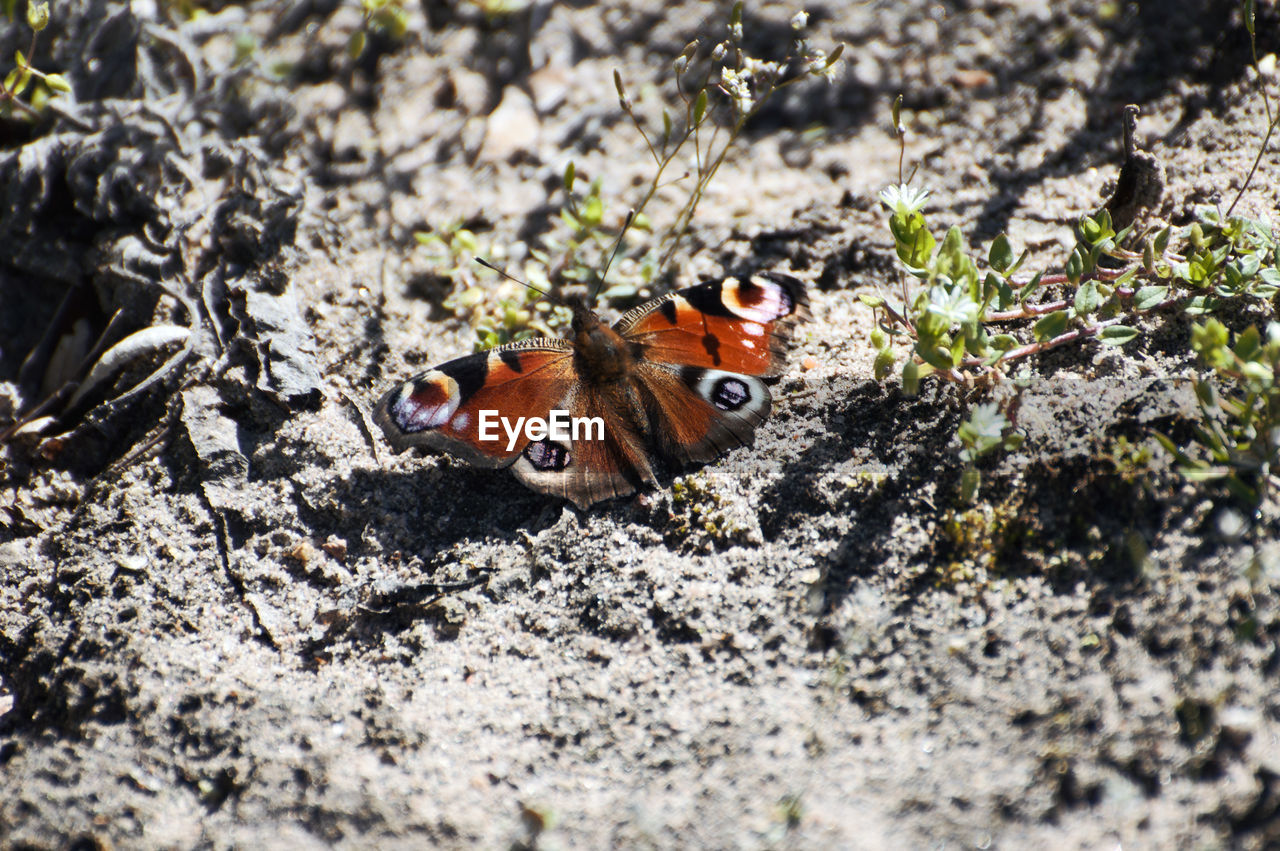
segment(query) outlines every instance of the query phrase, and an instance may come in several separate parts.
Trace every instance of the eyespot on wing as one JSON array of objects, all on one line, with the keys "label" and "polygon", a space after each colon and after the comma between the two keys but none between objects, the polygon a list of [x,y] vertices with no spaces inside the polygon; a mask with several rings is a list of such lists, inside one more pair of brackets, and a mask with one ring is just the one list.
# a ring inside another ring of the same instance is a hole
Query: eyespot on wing
[{"label": "eyespot on wing", "polygon": [[382,407],[391,423],[404,434],[412,434],[439,428],[449,422],[461,403],[462,395],[458,382],[450,376],[438,370],[431,370],[402,384],[390,392],[383,402]]}]

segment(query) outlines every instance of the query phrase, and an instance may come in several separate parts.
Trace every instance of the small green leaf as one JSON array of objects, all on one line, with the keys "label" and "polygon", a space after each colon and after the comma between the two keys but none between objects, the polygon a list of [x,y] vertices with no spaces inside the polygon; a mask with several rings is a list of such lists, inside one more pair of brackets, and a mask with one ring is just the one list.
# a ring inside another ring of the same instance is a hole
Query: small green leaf
[{"label": "small green leaf", "polygon": [[1158,443],[1171,455],[1180,466],[1192,466],[1193,462],[1191,458],[1184,453],[1168,436],[1160,432],[1154,432],[1153,434]]},{"label": "small green leaf", "polygon": [[1004,273],[1009,269],[1013,261],[1013,254],[1010,242],[1005,234],[1000,234],[993,241],[990,247],[988,261],[991,268],[999,272]]},{"label": "small green leaf", "polygon": [[915,397],[918,393],[919,389],[920,369],[913,359],[908,359],[903,368],[902,373],[902,381],[903,393],[908,397]]},{"label": "small green leaf", "polygon": [[878,352],[873,363],[873,374],[875,379],[879,380],[883,379],[889,375],[892,369],[895,358],[892,350],[886,347]]},{"label": "small green leaf", "polygon": [[[1200,405],[1207,410],[1216,410],[1219,406],[1218,396],[1215,387],[1207,381],[1198,381],[1194,383],[1194,390]],[[1213,444],[1215,441],[1210,437],[1206,437],[1203,441],[1207,444]]]},{"label": "small green leaf", "polygon": [[1007,279],[1001,278],[997,284],[998,303],[1000,310],[1005,310],[1009,308],[1014,304],[1015,298],[1015,294],[1009,284]]},{"label": "small green leaf", "polygon": [[45,83],[51,90],[59,92],[68,93],[73,90],[66,78],[59,74],[47,74],[45,77]]},{"label": "small green leaf", "polygon": [[1223,269],[1223,283],[1216,288],[1220,295],[1229,296],[1237,294],[1244,284],[1244,278],[1239,269],[1233,264],[1227,264]]},{"label": "small green leaf", "polygon": [[993,271],[988,271],[984,277],[981,292],[981,298],[984,308],[1001,292],[1002,288],[1008,289],[1003,278]]},{"label": "small green leaf", "polygon": [[860,293],[858,297],[861,302],[871,308],[878,308],[884,305],[884,300],[880,295],[865,293]]},{"label": "small green leaf", "polygon": [[1262,260],[1257,253],[1249,253],[1242,256],[1238,263],[1238,272],[1244,278],[1252,278],[1260,273]]},{"label": "small green leaf", "polygon": [[22,94],[27,88],[33,78],[32,71],[29,66],[20,65],[18,71],[20,72],[16,84],[12,89],[13,96],[16,97]]},{"label": "small green leaf", "polygon": [[1163,255],[1167,248],[1171,234],[1171,227],[1167,226],[1158,233],[1154,239],[1153,244],[1154,251],[1156,255]]},{"label": "small green leaf", "polygon": [[932,271],[937,275],[944,275],[956,282],[963,282],[969,286],[971,299],[978,295],[976,285],[977,279],[976,270],[966,252],[963,234],[958,226],[952,226],[945,235],[937,254],[937,261]]},{"label": "small green leaf", "polygon": [[952,325],[951,320],[942,312],[933,309],[929,309],[917,318],[916,327],[920,342],[928,346],[943,336]]},{"label": "small green leaf", "polygon": [[472,231],[461,227],[453,236],[451,246],[455,253],[469,255],[478,253],[479,249],[478,241]]},{"label": "small green leaf", "polygon": [[959,499],[962,504],[972,504],[976,498],[981,484],[981,473],[976,467],[968,466],[963,470],[960,485]]},{"label": "small green leaf", "polygon": [[705,88],[700,90],[694,104],[691,123],[695,126],[700,125],[706,113],[708,98],[707,91]]},{"label": "small green leaf", "polygon": [[1094,219],[1103,237],[1103,238],[1114,237],[1115,233],[1111,216],[1110,211],[1104,207],[1095,214]]},{"label": "small green leaf", "polygon": [[1090,280],[1082,283],[1076,292],[1073,305],[1076,316],[1084,316],[1097,310],[1101,302],[1097,282]]},{"label": "small green leaf", "polygon": [[1261,348],[1261,336],[1257,326],[1251,326],[1237,335],[1235,344],[1232,348],[1233,353],[1244,362],[1254,359],[1258,354]]},{"label": "small green leaf", "polygon": [[954,366],[952,352],[950,347],[951,339],[943,337],[942,339],[949,345],[917,346],[916,350],[925,363],[939,370],[949,370]]},{"label": "small green leaf", "polygon": [[366,44],[366,32],[362,29],[353,32],[349,38],[347,43],[346,50],[348,57],[352,59],[357,59],[363,54]]},{"label": "small green leaf", "polygon": [[1275,377],[1273,369],[1270,364],[1250,360],[1239,366],[1242,377],[1255,388],[1265,387],[1273,382]]},{"label": "small green leaf", "polygon": [[1110,297],[1116,289],[1125,288],[1131,289],[1133,281],[1136,280],[1139,269],[1137,266],[1130,266],[1120,276],[1109,283],[1103,281],[1099,281],[1099,291],[1106,297]]},{"label": "small green leaf", "polygon": [[1014,262],[1010,268],[1006,271],[1006,275],[1012,276],[1023,264],[1029,255],[1030,249],[1025,247],[1024,249]]},{"label": "small green leaf", "polygon": [[1211,313],[1218,308],[1218,299],[1211,296],[1201,295],[1193,298],[1189,301],[1184,309],[1187,314],[1192,315],[1202,315]]},{"label": "small green leaf", "polygon": [[[50,90],[47,86],[36,86],[32,88],[29,100],[29,105],[34,111],[39,112],[43,110],[50,98],[56,94]],[[1,105],[0,109],[4,109]]]},{"label": "small green leaf", "polygon": [[1044,342],[1058,336],[1065,331],[1069,317],[1067,310],[1058,310],[1042,317],[1034,324],[1033,331],[1035,339],[1039,342]]},{"label": "small green leaf", "polygon": [[1036,274],[1018,293],[1018,301],[1023,301],[1040,286],[1040,282],[1044,274],[1042,270]]},{"label": "small green leaf", "polygon": [[1193,350],[1202,356],[1211,351],[1227,345],[1229,337],[1228,328],[1217,318],[1212,317],[1202,324],[1196,324],[1192,326],[1191,343]]},{"label": "small green leaf", "polygon": [[1142,311],[1150,310],[1165,300],[1169,292],[1169,286],[1147,286],[1139,289],[1134,296],[1134,305],[1137,310]]},{"label": "small green leaf", "polygon": [[1084,259],[1078,246],[1073,251],[1066,264],[1065,272],[1069,280],[1073,286],[1078,286],[1084,271]]},{"label": "small green leaf", "polygon": [[566,192],[572,192],[574,183],[576,178],[576,166],[574,161],[570,160],[566,165],[563,175],[562,182]]},{"label": "small green leaf", "polygon": [[928,266],[936,244],[936,240],[929,231],[924,216],[917,211],[908,215],[894,214],[890,219],[890,228],[896,240],[896,249],[900,259],[910,270],[923,270]]},{"label": "small green leaf", "polygon": [[991,338],[990,342],[991,348],[1001,351],[1007,351],[1012,349],[1019,345],[1017,338],[1008,334],[1000,334]]},{"label": "small green leaf", "polygon": [[1102,343],[1111,346],[1120,346],[1130,341],[1139,335],[1139,331],[1133,328],[1121,325],[1113,325],[1105,328],[1099,333],[1098,338]]},{"label": "small green leaf", "polygon": [[589,228],[593,228],[599,225],[603,218],[603,204],[601,200],[598,196],[592,196],[587,198],[581,214],[581,218],[584,225]]},{"label": "small green leaf", "polygon": [[1082,238],[1089,244],[1094,244],[1101,238],[1104,231],[1100,224],[1091,217],[1083,217],[1080,221],[1080,229]]}]

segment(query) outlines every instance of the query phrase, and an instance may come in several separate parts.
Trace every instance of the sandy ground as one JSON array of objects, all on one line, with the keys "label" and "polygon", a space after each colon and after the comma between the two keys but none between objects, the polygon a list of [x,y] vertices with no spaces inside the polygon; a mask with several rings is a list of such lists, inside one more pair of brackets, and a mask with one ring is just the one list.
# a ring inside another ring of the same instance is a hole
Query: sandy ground
[{"label": "sandy ground", "polygon": [[[670,63],[691,39],[720,40],[728,10],[712,4],[572,3],[491,16],[465,3],[411,6],[404,40],[375,36],[357,61],[344,52],[361,19],[357,3],[227,5],[184,23],[152,6],[61,2],[36,66],[65,71],[81,102],[36,130],[0,125],[0,416],[33,396],[21,363],[38,346],[67,291],[94,336],[121,310],[113,341],[153,324],[189,330],[134,356],[119,376],[62,411],[46,431],[0,445],[0,846],[20,847],[1274,848],[1280,841],[1280,574],[1243,572],[1252,557],[1276,564],[1275,505],[1264,506],[1263,533],[1241,537],[1225,500],[1181,480],[1160,450],[1125,456],[1159,430],[1186,437],[1192,412],[1186,317],[1156,316],[1125,349],[1071,346],[1028,363],[1019,411],[1024,448],[986,461],[980,501],[960,506],[957,424],[992,391],[928,383],[915,399],[872,377],[871,314],[856,298],[897,282],[891,239],[875,194],[899,178],[888,104],[904,93],[907,152],[937,231],[955,223],[977,245],[1005,230],[1038,268],[1062,264],[1075,218],[1099,206],[1119,167],[1122,107],[1140,105],[1139,136],[1169,172],[1161,215],[1185,223],[1194,204],[1231,201],[1258,152],[1266,122],[1235,3],[829,3],[808,6],[814,45],[846,44],[841,76],[790,88],[753,123],[710,187],[683,250],[652,292],[754,267],[792,272],[809,284],[812,309],[755,443],[639,495],[582,512],[448,457],[392,454],[366,413],[394,381],[472,349],[475,331],[443,303],[460,286],[412,233],[465,223],[499,261],[555,238],[565,163],[600,183],[608,223],[616,224],[652,175],[652,159],[616,102],[615,67],[647,121],[675,98]],[[747,8],[746,43],[763,58],[785,49],[794,8],[768,2]],[[1280,164],[1270,152],[1241,202],[1243,212],[1275,211]],[[146,393],[102,407],[188,344],[187,357]],[[657,226],[672,219],[683,197],[676,182],[646,210]],[[1276,7],[1260,3],[1261,53],[1275,52]],[[4,62],[29,37],[6,23]],[[431,584],[471,581],[474,587],[437,594]]]}]

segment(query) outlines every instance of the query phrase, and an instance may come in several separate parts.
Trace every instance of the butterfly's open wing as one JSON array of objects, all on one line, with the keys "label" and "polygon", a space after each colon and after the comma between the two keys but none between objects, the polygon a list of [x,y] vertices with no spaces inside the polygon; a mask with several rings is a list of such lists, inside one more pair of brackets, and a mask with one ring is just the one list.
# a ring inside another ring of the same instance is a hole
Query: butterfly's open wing
[{"label": "butterfly's open wing", "polygon": [[642,364],[637,369],[637,392],[644,398],[649,421],[649,431],[664,456],[683,464],[700,463],[712,460],[730,449],[750,443],[756,427],[767,417],[771,407],[771,395],[766,384],[756,377],[698,367],[674,367],[662,364]]},{"label": "butterfly's open wing", "polygon": [[644,396],[650,432],[665,456],[686,464],[711,460],[731,448],[751,442],[755,427],[767,417],[771,407],[770,389],[759,379],[780,373],[795,323],[806,314],[807,301],[802,281],[780,273],[760,273],[743,280],[731,277],[697,285],[644,304],[624,316],[614,327],[637,350],[636,392]]},{"label": "butterfly's open wing", "polygon": [[[583,508],[601,500],[633,493],[641,483],[654,479],[642,446],[618,405],[615,395],[583,386],[574,368],[572,344],[560,339],[540,339],[511,344],[486,352],[453,360],[401,383],[382,398],[374,414],[392,446],[399,452],[416,445],[447,452],[478,466],[507,467],[532,490],[566,498]],[[531,417],[551,421],[553,411],[567,412],[569,439],[547,438],[531,442],[521,428],[513,441],[506,430]]]},{"label": "butterfly's open wing", "polygon": [[530,489],[568,499],[583,510],[597,502],[634,493],[644,483],[654,481],[643,440],[628,420],[624,401],[620,397],[621,387],[594,388],[580,384],[568,407],[572,421],[569,439],[548,438],[527,444],[511,471]]},{"label": "butterfly's open wing", "polygon": [[706,282],[648,302],[625,314],[613,328],[636,348],[637,359],[643,362],[692,366],[749,376],[771,377],[780,373],[794,326],[807,312],[807,300],[803,283],[790,275],[769,272],[756,274],[745,280],[732,277]]},{"label": "butterfly's open wing", "polygon": [[[521,436],[511,448],[500,418],[513,423],[520,417],[548,417],[551,410],[565,407],[576,380],[572,348],[566,340],[547,338],[519,342],[450,361],[401,383],[381,398],[374,415],[392,446],[398,451],[420,445],[454,454],[478,466],[503,467],[514,463],[528,441]],[[482,431],[482,414],[490,427]]]}]

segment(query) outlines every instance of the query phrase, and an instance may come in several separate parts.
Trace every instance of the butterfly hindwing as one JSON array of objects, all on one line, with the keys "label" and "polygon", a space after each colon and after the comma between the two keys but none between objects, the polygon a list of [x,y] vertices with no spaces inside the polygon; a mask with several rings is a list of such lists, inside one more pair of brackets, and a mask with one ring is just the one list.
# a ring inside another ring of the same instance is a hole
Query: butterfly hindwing
[{"label": "butterfly hindwing", "polygon": [[644,361],[706,368],[746,375],[769,377],[780,373],[795,323],[807,313],[807,300],[802,282],[791,276],[778,273],[758,273],[744,279],[733,277],[703,283],[648,302],[625,314],[613,328],[633,345]]},{"label": "butterfly hindwing", "polygon": [[[551,410],[564,407],[574,390],[573,349],[567,341],[558,339],[537,339],[516,343],[450,361],[401,383],[384,396],[378,405],[374,416],[397,452],[419,445],[449,452],[479,466],[500,467],[513,464],[528,441],[521,435],[512,447],[500,419],[513,423],[522,417],[548,417]],[[482,434],[482,413],[489,426]]]},{"label": "butterfly hindwing", "polygon": [[638,369],[639,391],[647,397],[651,435],[666,458],[681,464],[700,463],[712,460],[730,449],[751,443],[756,427],[767,417],[771,407],[771,394],[764,382],[755,377],[700,367],[645,364]]},{"label": "butterfly hindwing", "polygon": [[584,509],[599,501],[633,494],[642,484],[655,482],[647,456],[645,437],[635,428],[622,387],[592,388],[581,384],[569,408],[575,431],[569,440],[546,439],[527,444],[511,469],[516,477],[531,489],[567,499]]}]

